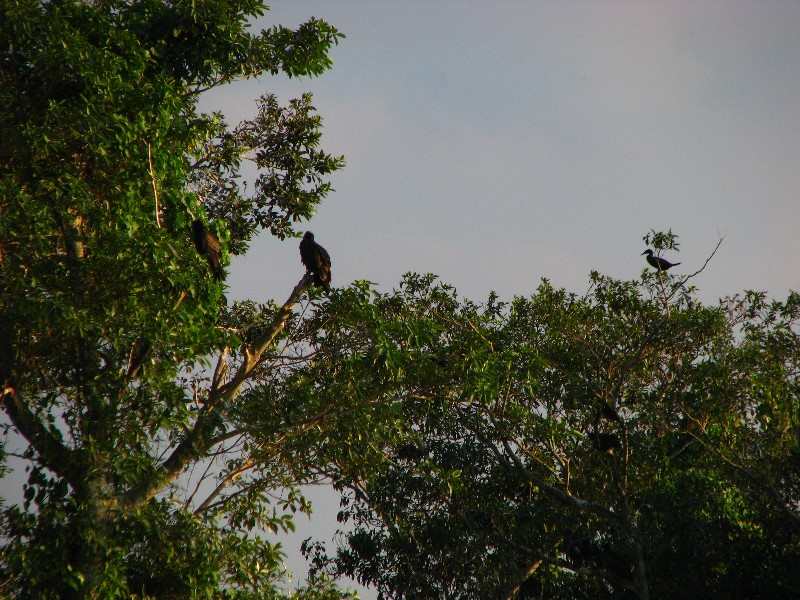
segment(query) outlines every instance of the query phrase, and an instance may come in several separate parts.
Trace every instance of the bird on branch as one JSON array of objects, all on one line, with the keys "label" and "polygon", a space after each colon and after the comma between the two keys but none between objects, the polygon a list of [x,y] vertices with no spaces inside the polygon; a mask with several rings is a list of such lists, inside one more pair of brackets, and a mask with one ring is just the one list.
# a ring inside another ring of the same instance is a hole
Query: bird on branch
[{"label": "bird on branch", "polygon": [[142,368],[151,352],[151,345],[149,341],[142,339],[135,341],[130,353],[127,370],[127,379],[132,380],[138,378],[141,373]]},{"label": "bird on branch", "polygon": [[665,259],[658,256],[654,256],[653,250],[648,249],[641,255],[647,255],[646,259],[649,264],[658,270],[662,271],[666,271],[672,267],[682,264],[683,263],[671,263]]},{"label": "bird on branch", "polygon": [[314,233],[307,231],[299,245],[302,264],[306,267],[307,271],[313,275],[314,285],[323,287],[326,292],[330,292],[331,272],[331,261],[328,252],[320,245],[314,241]]},{"label": "bird on branch", "polygon": [[589,435],[590,439],[597,450],[611,454],[614,450],[622,447],[622,443],[618,436],[611,434],[593,431]]},{"label": "bird on branch", "polygon": [[198,219],[193,221],[192,225],[193,235],[193,240],[198,253],[205,255],[212,273],[217,280],[220,281],[225,279],[225,273],[221,265],[221,245],[218,238],[210,231],[205,226],[202,221]]}]

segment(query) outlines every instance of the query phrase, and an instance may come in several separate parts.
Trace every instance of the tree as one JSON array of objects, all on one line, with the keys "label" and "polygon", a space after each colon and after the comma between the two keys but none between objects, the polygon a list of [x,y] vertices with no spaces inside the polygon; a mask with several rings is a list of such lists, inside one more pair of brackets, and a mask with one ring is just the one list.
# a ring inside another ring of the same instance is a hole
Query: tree
[{"label": "tree", "polygon": [[[243,302],[226,307],[223,284],[194,245],[192,224],[219,248],[222,269],[261,229],[281,238],[295,236],[294,224],[309,217],[330,188],[326,179],[343,161],[318,149],[321,123],[307,95],[281,106],[273,95],[261,98],[254,118],[230,129],[221,115],[197,114],[200,94],[237,78],[281,71],[292,76],[317,75],[331,65],[326,52],[342,36],[325,22],[313,19],[294,31],[278,27],[252,35],[246,23],[265,9],[255,0],[11,1],[0,10],[0,182],[0,377],[7,432],[24,440],[29,470],[24,506],[2,508],[1,590],[9,597],[280,597],[284,577],[279,546],[265,540],[258,531],[292,528],[291,513],[310,510],[299,489],[305,483],[333,481],[344,497],[340,517],[356,527],[333,556],[309,542],[319,572],[295,597],[341,598],[329,575],[350,574],[390,597],[403,598],[787,596],[800,587],[796,571],[800,496],[797,437],[800,295],[775,303],[752,291],[709,307],[699,302],[688,278],[650,270],[633,282],[592,275],[592,291],[582,297],[543,283],[532,297],[474,304],[430,276],[408,276],[397,291],[379,295],[366,281],[333,290],[323,300],[306,273],[282,303]],[[237,185],[243,159],[253,159],[261,172],[251,195]],[[676,236],[652,231],[652,246],[677,250]],[[294,309],[308,293],[307,311]]]},{"label": "tree", "polygon": [[[286,324],[296,318],[292,309],[310,284],[305,276],[282,306],[224,307],[223,287],[192,243],[192,222],[199,218],[219,240],[223,267],[262,228],[281,238],[295,235],[294,223],[309,218],[331,187],[325,178],[344,163],[319,149],[320,121],[307,94],[282,107],[271,94],[260,99],[255,118],[230,129],[219,114],[198,114],[197,100],[204,91],[236,79],[280,72],[293,76],[317,76],[330,66],[329,49],[343,36],[324,21],[312,19],[294,31],[279,26],[253,34],[247,22],[267,9],[257,0],[134,0],[11,0],[0,5],[0,278],[0,375],[6,430],[24,439],[29,471],[24,506],[3,508],[2,591],[10,597],[274,597],[283,578],[280,546],[261,539],[254,530],[292,528],[290,512],[309,509],[296,487],[310,476],[304,467],[271,455],[258,465],[257,485],[224,463],[227,456],[252,460],[264,447],[225,445],[245,384],[269,379],[268,354],[286,335]],[[251,195],[237,184],[244,159],[254,160],[260,173]],[[300,595],[316,598],[341,597],[326,578],[316,578]]]},{"label": "tree", "polygon": [[[793,291],[785,302],[766,302],[763,295],[750,292],[709,307],[699,302],[688,278],[646,270],[638,281],[618,281],[593,273],[591,292],[581,297],[543,283],[533,296],[502,304],[492,295],[484,305],[459,300],[454,291],[429,277],[409,276],[397,292],[324,307],[319,325],[336,323],[316,339],[317,364],[296,377],[302,396],[322,394],[341,410],[367,404],[381,407],[385,423],[395,415],[396,430],[373,435],[358,448],[359,464],[349,461],[329,473],[342,491],[341,518],[354,528],[331,556],[320,543],[305,548],[322,572],[348,575],[377,588],[386,598],[529,598],[786,597],[800,589],[798,574],[798,410],[800,403],[800,296]],[[676,248],[676,238],[670,232],[658,239]]]}]

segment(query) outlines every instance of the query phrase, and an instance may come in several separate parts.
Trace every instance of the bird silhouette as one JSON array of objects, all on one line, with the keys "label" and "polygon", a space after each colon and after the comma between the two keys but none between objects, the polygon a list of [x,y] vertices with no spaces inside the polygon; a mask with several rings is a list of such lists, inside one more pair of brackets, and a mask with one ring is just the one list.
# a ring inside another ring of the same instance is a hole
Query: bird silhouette
[{"label": "bird silhouette", "polygon": [[654,255],[653,250],[649,249],[642,253],[647,255],[646,259],[649,264],[655,268],[661,271],[666,271],[672,267],[682,264],[680,263],[671,263],[665,259]]},{"label": "bird silhouette", "polygon": [[314,284],[324,288],[326,292],[329,292],[331,279],[331,261],[328,252],[320,245],[314,241],[314,234],[307,230],[299,246],[302,263],[306,268],[314,277]]},{"label": "bird silhouette", "polygon": [[193,235],[193,240],[198,253],[205,255],[212,273],[216,279],[221,281],[225,279],[225,273],[221,265],[221,245],[218,238],[210,231],[205,226],[202,221],[198,219],[193,221],[192,225]]},{"label": "bird silhouette", "polygon": [[589,435],[590,439],[597,450],[608,453],[613,453],[614,450],[622,447],[622,443],[618,436],[611,434],[593,431]]},{"label": "bird silhouette", "polygon": [[138,339],[131,348],[127,371],[127,376],[128,380],[132,380],[138,378],[141,373],[142,368],[151,351],[151,346],[150,342],[144,339]]}]

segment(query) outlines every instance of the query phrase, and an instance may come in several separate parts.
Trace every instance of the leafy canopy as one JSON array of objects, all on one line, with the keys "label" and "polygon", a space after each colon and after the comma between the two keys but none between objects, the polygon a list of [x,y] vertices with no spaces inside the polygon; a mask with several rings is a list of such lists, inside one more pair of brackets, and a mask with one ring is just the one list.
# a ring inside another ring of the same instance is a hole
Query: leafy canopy
[{"label": "leafy canopy", "polygon": [[[24,506],[4,508],[2,562],[3,592],[15,597],[247,596],[272,597],[284,576],[280,547],[254,535],[254,528],[291,528],[284,510],[308,507],[292,490],[298,484],[274,467],[263,490],[216,505],[197,502],[190,486],[193,467],[209,474],[202,492],[213,495],[211,479],[219,474],[217,438],[229,428],[231,403],[247,378],[256,379],[255,365],[264,347],[234,382],[218,370],[214,383],[206,373],[210,357],[225,357],[242,343],[240,333],[227,327],[222,285],[212,277],[191,239],[191,221],[201,219],[220,240],[225,265],[262,228],[279,237],[294,236],[296,223],[309,217],[331,188],[327,179],[344,161],[319,149],[321,123],[307,94],[282,107],[269,93],[259,101],[255,117],[230,129],[221,114],[199,114],[196,106],[202,92],[239,78],[282,72],[292,76],[317,76],[330,67],[329,49],[343,36],[326,22],[313,18],[295,30],[278,26],[253,34],[248,24],[267,9],[255,0],[11,1],[0,4],[0,261],[0,373],[6,429],[21,436],[28,469]],[[246,158],[262,169],[253,192],[247,193],[238,185]],[[320,577],[300,594],[322,598],[334,593],[328,581]],[[278,334],[304,287],[300,286],[270,332]],[[274,497],[284,485],[289,495],[278,507]]]},{"label": "leafy canopy", "polygon": [[350,576],[377,588],[382,598],[425,598],[782,597],[800,588],[796,569],[800,514],[798,410],[800,405],[800,295],[794,292],[783,302],[767,302],[763,294],[749,292],[708,307],[700,302],[686,279],[649,270],[639,280],[619,281],[594,273],[592,291],[579,297],[544,282],[532,296],[502,303],[492,295],[484,305],[460,300],[453,289],[429,277],[409,276],[394,294],[340,298],[320,311],[315,366],[297,375],[295,397],[324,399],[342,412],[370,405],[388,427],[356,439],[354,455],[328,471],[342,493],[341,520],[349,524],[341,545],[331,554],[320,544],[308,543],[305,550],[322,572]]}]

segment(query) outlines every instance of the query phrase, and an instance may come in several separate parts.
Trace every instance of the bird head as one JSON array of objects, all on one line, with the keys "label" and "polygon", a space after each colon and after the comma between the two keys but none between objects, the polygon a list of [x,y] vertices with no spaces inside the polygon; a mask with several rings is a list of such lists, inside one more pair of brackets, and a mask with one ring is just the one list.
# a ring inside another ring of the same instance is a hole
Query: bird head
[{"label": "bird head", "polygon": [[649,249],[647,249],[641,254],[643,255],[647,254],[648,256],[652,256],[653,254],[653,250]]},{"label": "bird head", "polygon": [[314,241],[314,235],[312,232],[308,231],[306,231],[303,237],[304,240],[313,241]]}]

